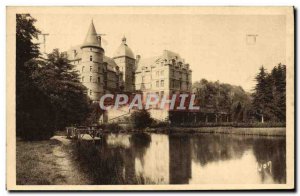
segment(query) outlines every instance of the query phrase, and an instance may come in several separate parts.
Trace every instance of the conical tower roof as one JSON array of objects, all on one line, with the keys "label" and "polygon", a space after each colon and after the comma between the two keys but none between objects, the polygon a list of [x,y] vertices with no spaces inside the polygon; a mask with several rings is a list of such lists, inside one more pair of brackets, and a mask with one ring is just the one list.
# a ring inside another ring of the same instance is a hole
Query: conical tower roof
[{"label": "conical tower roof", "polygon": [[99,47],[97,48],[101,47],[100,42],[98,39],[98,36],[96,30],[94,26],[93,21],[91,21],[91,24],[90,24],[88,32],[85,38],[84,42],[81,47],[81,48],[86,47]]}]

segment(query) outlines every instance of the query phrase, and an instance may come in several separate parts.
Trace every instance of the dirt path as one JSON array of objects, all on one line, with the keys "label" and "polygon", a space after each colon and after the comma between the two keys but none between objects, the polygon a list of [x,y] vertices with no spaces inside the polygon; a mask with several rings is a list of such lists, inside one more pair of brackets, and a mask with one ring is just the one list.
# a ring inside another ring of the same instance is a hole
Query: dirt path
[{"label": "dirt path", "polygon": [[74,151],[71,140],[67,140],[65,136],[53,136],[50,140],[38,141],[23,141],[19,139],[17,141],[17,155],[16,159],[17,163],[17,184],[22,185],[80,185],[91,184],[91,183],[87,175],[79,166],[74,158],[72,154]]},{"label": "dirt path", "polygon": [[72,150],[70,146],[72,141],[68,139],[67,140],[65,136],[55,136],[50,139],[52,139],[60,141],[62,145],[56,146],[55,146],[53,150],[53,154],[56,158],[56,162],[57,164],[60,168],[60,172],[61,178],[57,178],[55,184],[66,184],[71,185],[86,184],[90,184],[90,182],[86,174],[80,171],[78,167],[74,161],[71,156]]}]

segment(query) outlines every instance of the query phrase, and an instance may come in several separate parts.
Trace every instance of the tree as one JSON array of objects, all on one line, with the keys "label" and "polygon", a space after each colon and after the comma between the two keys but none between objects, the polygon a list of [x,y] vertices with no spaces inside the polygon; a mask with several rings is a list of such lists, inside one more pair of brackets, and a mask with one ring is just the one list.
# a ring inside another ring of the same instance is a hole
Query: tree
[{"label": "tree", "polygon": [[54,112],[51,114],[54,119],[53,123],[56,130],[60,130],[70,125],[75,124],[82,124],[88,116],[89,110],[90,101],[86,94],[86,88],[81,84],[79,80],[79,76],[73,65],[69,61],[67,57],[64,53],[60,53],[58,49],[54,49],[53,52],[47,55],[47,59],[40,61],[36,61],[39,65],[37,69],[33,72],[32,77],[34,81],[36,86],[49,98],[54,109]]},{"label": "tree", "polygon": [[150,115],[150,114],[147,110],[143,109],[144,110],[139,110],[135,111],[131,114],[131,118],[132,124],[135,129],[143,129],[150,126],[153,120]]},{"label": "tree", "polygon": [[273,68],[270,74],[266,72],[263,67],[260,68],[260,72],[256,77],[256,81],[257,83],[254,90],[253,97],[253,107],[257,115],[261,118],[261,122],[264,122],[266,120],[276,122],[280,121],[285,123],[286,109],[286,71],[285,65],[278,64],[278,66]]},{"label": "tree", "polygon": [[271,79],[263,66],[260,69],[260,71],[256,77],[255,78],[257,83],[254,90],[253,97],[253,106],[255,110],[257,115],[261,118],[261,122],[264,122],[265,120],[266,115],[267,115],[270,113],[268,105],[272,100],[271,83]]},{"label": "tree", "polygon": [[89,125],[94,124],[98,124],[99,122],[100,116],[103,115],[104,111],[100,109],[99,103],[91,103],[89,106],[89,110],[88,115],[86,119],[85,124]]},{"label": "tree", "polygon": [[206,108],[213,108],[216,114],[220,111],[225,111],[231,114],[231,121],[247,121],[247,115],[251,107],[250,95],[245,92],[242,87],[218,82],[212,82],[202,79],[202,80],[193,84],[193,92],[195,93],[199,103],[200,103],[200,110]]},{"label": "tree", "polygon": [[274,105],[274,109],[273,113],[276,118],[277,121],[285,122],[286,121],[285,117],[286,119],[286,66],[281,64],[277,64],[279,65],[275,67],[272,70],[271,75],[273,82],[273,92],[274,102],[273,100]]},{"label": "tree", "polygon": [[33,24],[37,21],[28,14],[17,14],[16,17],[16,132],[18,136],[28,140],[49,138],[52,134],[53,129],[51,121],[52,119],[46,116],[53,111],[48,97],[41,91],[37,87],[34,83],[31,77],[33,70],[37,69],[37,64],[33,63],[32,62],[39,57],[39,45],[34,43],[33,39],[37,39],[40,32]]}]

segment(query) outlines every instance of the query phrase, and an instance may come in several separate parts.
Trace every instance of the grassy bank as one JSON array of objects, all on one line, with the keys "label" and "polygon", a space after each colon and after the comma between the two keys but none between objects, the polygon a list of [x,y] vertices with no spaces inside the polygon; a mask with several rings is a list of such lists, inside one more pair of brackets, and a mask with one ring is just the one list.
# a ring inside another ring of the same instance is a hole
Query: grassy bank
[{"label": "grassy bank", "polygon": [[259,128],[246,128],[226,127],[199,127],[195,128],[185,127],[173,127],[169,128],[150,128],[146,130],[149,132],[155,132],[176,133],[189,133],[191,134],[196,133],[200,133],[221,134],[230,134],[245,135],[249,135],[270,136],[279,136],[284,137],[286,134],[286,128],[282,127]]},{"label": "grassy bank", "polygon": [[72,150],[68,144],[68,140],[65,140],[64,137],[56,136],[49,140],[39,141],[23,141],[18,139],[16,148],[17,152],[16,160],[17,182],[18,185],[50,185],[73,184],[87,184],[88,182],[87,178],[79,171],[75,164],[71,159]]},{"label": "grassy bank", "polygon": [[122,124],[112,123],[106,125],[103,131],[109,133],[113,132],[118,133],[145,132],[166,133],[207,133],[230,134],[249,135],[272,136],[285,136],[286,132],[285,123],[275,123],[271,122],[263,123],[208,123],[195,125],[189,124],[171,125],[165,122],[159,122],[161,123],[156,123],[149,127],[143,130],[134,130],[130,124]]}]

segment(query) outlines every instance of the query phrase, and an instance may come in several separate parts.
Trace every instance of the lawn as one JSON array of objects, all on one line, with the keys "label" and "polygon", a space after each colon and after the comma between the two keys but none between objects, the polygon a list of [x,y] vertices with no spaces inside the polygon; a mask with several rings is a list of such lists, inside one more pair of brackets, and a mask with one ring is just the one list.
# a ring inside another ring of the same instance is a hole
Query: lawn
[{"label": "lawn", "polygon": [[16,159],[17,167],[17,185],[54,185],[69,184],[73,185],[80,184],[90,184],[86,177],[84,173],[81,172],[77,165],[72,159],[72,150],[68,144],[71,144],[62,136],[56,136],[50,140],[40,141],[25,141],[17,140],[17,155]]}]

